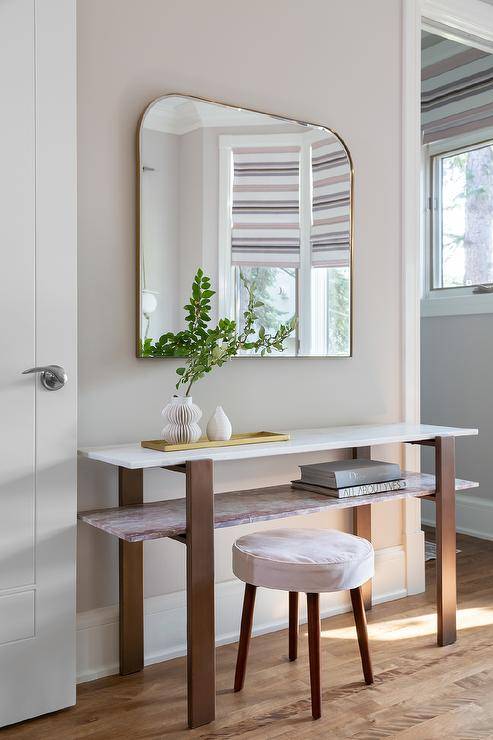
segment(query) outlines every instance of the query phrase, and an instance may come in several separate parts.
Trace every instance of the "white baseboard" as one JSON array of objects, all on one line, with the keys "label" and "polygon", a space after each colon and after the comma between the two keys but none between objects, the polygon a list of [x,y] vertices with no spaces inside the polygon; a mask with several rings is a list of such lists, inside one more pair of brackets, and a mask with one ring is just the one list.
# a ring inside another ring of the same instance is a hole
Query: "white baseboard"
[{"label": "white baseboard", "polygon": [[[478,538],[488,540],[493,540],[493,501],[465,493],[457,493],[456,498],[456,528],[457,532],[469,535]],[[423,500],[422,505],[422,522],[427,525],[435,526],[435,503]]]},{"label": "white baseboard", "polygon": [[[112,606],[77,614],[77,682],[81,683],[118,673],[118,606]],[[186,654],[186,592],[182,591],[174,593],[145,598],[145,665],[168,660]],[[406,565],[404,548],[399,546],[382,549],[376,552],[376,572],[374,582],[374,603],[380,603],[406,596]],[[216,584],[216,645],[236,642],[238,638],[244,584],[236,579]],[[288,600],[285,593],[266,589],[259,589],[255,608],[254,636],[286,628],[288,624]],[[321,615],[324,618],[350,610],[348,593],[321,594]],[[300,622],[307,621],[304,599],[300,600]]]}]

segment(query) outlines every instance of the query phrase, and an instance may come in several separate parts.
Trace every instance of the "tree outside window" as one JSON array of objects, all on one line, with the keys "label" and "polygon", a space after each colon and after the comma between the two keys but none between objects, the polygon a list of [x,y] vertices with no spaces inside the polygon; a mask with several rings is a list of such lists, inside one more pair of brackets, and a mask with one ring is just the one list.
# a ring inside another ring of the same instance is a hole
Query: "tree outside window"
[{"label": "tree outside window", "polygon": [[484,145],[438,155],[435,159],[436,170],[434,200],[436,207],[435,216],[440,227],[435,231],[433,288],[450,288],[493,283],[493,144]]}]

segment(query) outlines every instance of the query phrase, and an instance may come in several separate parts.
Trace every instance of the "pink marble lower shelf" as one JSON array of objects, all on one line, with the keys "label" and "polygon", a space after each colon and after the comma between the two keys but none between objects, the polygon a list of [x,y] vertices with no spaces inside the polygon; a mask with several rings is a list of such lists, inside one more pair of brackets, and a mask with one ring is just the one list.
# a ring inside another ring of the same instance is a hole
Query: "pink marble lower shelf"
[{"label": "pink marble lower shelf", "polygon": [[[346,499],[338,499],[306,491],[292,489],[289,484],[249,490],[219,493],[214,496],[214,513],[215,529],[268,520],[319,512],[334,508],[338,509],[385,502],[398,499],[420,497],[435,494],[435,476],[428,474],[404,473],[408,487],[398,491],[368,495]],[[136,542],[186,534],[185,498],[135,505],[79,512],[78,518],[88,524],[126,541]],[[456,479],[456,491],[477,487],[479,483]]]}]

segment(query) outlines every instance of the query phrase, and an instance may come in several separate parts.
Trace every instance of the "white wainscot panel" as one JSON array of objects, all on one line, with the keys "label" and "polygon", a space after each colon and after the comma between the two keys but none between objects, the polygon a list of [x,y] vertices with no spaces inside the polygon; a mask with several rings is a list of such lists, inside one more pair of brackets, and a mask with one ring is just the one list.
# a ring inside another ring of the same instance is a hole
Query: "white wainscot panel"
[{"label": "white wainscot panel", "polygon": [[35,592],[32,588],[31,590],[1,595],[0,596],[0,644],[4,644],[23,639],[34,637],[35,631]]}]

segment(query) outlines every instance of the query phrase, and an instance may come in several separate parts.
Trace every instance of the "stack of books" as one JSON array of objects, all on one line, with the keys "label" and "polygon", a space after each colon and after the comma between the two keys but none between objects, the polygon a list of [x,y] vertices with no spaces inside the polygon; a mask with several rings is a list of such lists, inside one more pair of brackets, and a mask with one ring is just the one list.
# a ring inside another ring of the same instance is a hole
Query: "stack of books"
[{"label": "stack of books", "polygon": [[342,498],[399,490],[405,488],[406,482],[402,477],[400,468],[398,464],[366,459],[349,460],[323,463],[300,466],[301,478],[292,482],[292,487],[335,497]]}]

